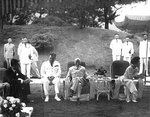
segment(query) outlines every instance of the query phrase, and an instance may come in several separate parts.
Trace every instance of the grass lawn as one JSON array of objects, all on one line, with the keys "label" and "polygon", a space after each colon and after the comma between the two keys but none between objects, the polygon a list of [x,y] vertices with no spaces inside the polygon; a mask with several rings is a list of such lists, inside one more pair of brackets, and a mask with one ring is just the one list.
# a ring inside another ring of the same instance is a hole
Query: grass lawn
[{"label": "grass lawn", "polygon": [[124,101],[112,100],[108,101],[106,97],[102,95],[99,97],[99,101],[97,102],[96,100],[92,100],[88,102],[81,102],[81,105],[79,105],[75,102],[68,101],[64,100],[60,102],[56,102],[54,99],[54,94],[51,95],[50,100],[48,103],[44,103],[40,96],[40,92],[39,91],[40,87],[37,88],[38,87],[34,85],[33,88],[36,87],[36,90],[32,91],[33,92],[30,97],[34,100],[34,102],[29,104],[29,106],[33,106],[34,108],[33,116],[31,117],[149,117],[150,115],[150,87],[146,86],[144,91],[143,93],[143,97],[139,102],[135,103],[127,103]]},{"label": "grass lawn", "polygon": [[[80,57],[82,61],[86,63],[89,73],[93,72],[96,67],[103,66],[107,70],[109,75],[110,66],[112,62],[111,51],[109,47],[110,42],[116,32],[115,31],[98,29],[94,28],[86,28],[83,30],[81,30],[76,27],[69,26],[67,27],[49,27],[33,25],[25,26],[7,26],[5,25],[2,33],[0,33],[0,65],[2,68],[3,59],[4,61],[3,54],[3,47],[4,43],[6,43],[8,38],[11,36],[16,46],[17,46],[20,41],[21,37],[26,37],[30,40],[34,34],[41,33],[39,34],[48,33],[52,33],[57,37],[56,44],[54,51],[57,55],[57,59],[60,63],[62,68],[62,77],[65,77],[66,73],[67,64],[69,61],[73,61],[76,57]],[[54,95],[52,94],[49,102],[45,104],[41,98],[40,89],[39,85],[35,85],[30,88],[32,93],[29,98],[35,101],[27,105],[34,107],[33,117],[150,117],[150,97],[149,99],[150,91],[150,87],[145,87],[143,98],[137,103],[131,103],[127,104],[127,103],[123,101],[113,100],[107,101],[105,96],[101,96],[99,101],[94,100],[87,102],[82,102],[81,105],[77,105],[75,102],[65,101],[57,102],[53,99]],[[39,53],[39,69],[43,61],[47,60],[49,54],[49,50],[44,50]],[[132,42],[134,43],[135,55],[138,55],[138,44],[140,37],[132,38]],[[123,39],[127,34],[119,32],[121,39]],[[15,57],[18,58],[18,56]]]},{"label": "grass lawn", "polygon": [[[83,61],[85,61],[87,68],[96,68],[102,66],[108,71],[108,75],[109,75],[110,67],[112,60],[111,49],[109,48],[110,42],[113,38],[116,31],[111,30],[107,30],[96,28],[86,28],[82,30],[77,27],[70,26],[62,27],[48,26],[50,27],[39,25],[33,25],[19,26],[11,25],[13,26],[5,25],[2,33],[0,33],[0,63],[2,67],[3,57],[3,47],[4,43],[6,43],[8,38],[10,37],[13,39],[14,43],[17,47],[22,37],[26,37],[30,40],[34,34],[41,34],[48,33],[52,34],[56,37],[54,51],[57,55],[57,60],[60,62],[62,70],[62,76],[64,77],[66,73],[67,64],[69,61],[73,61],[74,59],[78,57]],[[43,61],[47,60],[47,59],[49,55],[49,50],[43,50],[39,52],[39,68],[40,68]],[[134,42],[135,55],[138,55],[138,42],[140,37],[136,37],[132,39],[133,44]],[[120,36],[120,37],[123,41],[124,37],[128,34],[122,32],[118,32]],[[18,56],[15,57],[18,58]]]}]

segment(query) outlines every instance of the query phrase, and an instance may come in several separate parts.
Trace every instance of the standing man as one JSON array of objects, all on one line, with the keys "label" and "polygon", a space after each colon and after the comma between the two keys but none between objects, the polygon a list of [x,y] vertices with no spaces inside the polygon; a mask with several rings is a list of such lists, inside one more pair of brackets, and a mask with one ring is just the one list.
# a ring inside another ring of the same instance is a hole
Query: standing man
[{"label": "standing man", "polygon": [[60,81],[61,71],[60,64],[57,60],[56,62],[56,55],[55,53],[51,53],[49,57],[49,60],[48,60],[44,62],[43,63],[41,67],[41,76],[43,83],[44,92],[46,97],[45,100],[45,102],[48,102],[49,100],[49,86],[50,84],[54,84],[55,96],[55,100],[57,101],[61,101],[61,100],[58,96],[60,88]]},{"label": "standing man", "polygon": [[150,42],[148,42],[148,35],[146,34],[143,35],[143,39],[144,40],[140,41],[139,50],[140,64],[140,69],[139,73],[142,73],[146,71],[146,75],[148,75],[148,57],[150,57]]},{"label": "standing man", "polygon": [[126,36],[125,41],[123,44],[122,48],[122,52],[123,60],[128,61],[130,63],[131,62],[131,58],[134,52],[133,44],[134,43],[130,42],[130,40],[128,36]]},{"label": "standing man", "polygon": [[6,61],[7,65],[7,70],[10,66],[11,60],[14,58],[15,54],[15,46],[12,42],[12,39],[10,38],[9,37],[8,42],[7,44],[4,44],[4,57]]},{"label": "standing man", "polygon": [[119,35],[117,34],[115,34],[115,39],[112,40],[110,44],[110,48],[112,49],[112,55],[113,61],[118,60],[122,59],[121,58],[122,45],[122,41],[123,40],[119,39]]},{"label": "standing man", "polygon": [[34,77],[34,75],[39,78],[40,78],[40,75],[38,67],[38,53],[34,46],[31,45],[32,51],[32,56],[31,67],[31,71],[33,72],[31,72]]},{"label": "standing man", "polygon": [[32,54],[32,48],[30,43],[28,43],[28,39],[26,38],[24,38],[23,41],[22,45],[20,46],[18,55],[19,55],[20,62],[21,66],[21,70],[22,74],[26,75],[29,79],[30,77],[31,64]]}]

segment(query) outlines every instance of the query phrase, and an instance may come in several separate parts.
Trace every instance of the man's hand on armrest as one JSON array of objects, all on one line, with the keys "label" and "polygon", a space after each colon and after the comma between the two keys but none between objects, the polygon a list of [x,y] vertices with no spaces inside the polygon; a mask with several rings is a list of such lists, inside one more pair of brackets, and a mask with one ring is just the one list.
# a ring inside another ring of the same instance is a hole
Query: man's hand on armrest
[{"label": "man's hand on armrest", "polygon": [[141,73],[142,74],[139,74],[133,77],[136,79],[140,79],[138,78],[144,79],[145,77],[145,75]]}]

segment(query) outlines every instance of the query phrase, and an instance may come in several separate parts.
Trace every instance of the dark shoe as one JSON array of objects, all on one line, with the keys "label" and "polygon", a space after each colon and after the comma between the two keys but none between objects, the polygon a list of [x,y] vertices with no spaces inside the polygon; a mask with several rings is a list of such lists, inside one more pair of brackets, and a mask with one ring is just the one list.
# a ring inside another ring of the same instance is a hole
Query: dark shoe
[{"label": "dark shoe", "polygon": [[81,103],[79,98],[77,98],[77,104],[80,105]]},{"label": "dark shoe", "polygon": [[70,88],[70,93],[69,97],[73,97],[73,96],[75,92],[71,89]]}]

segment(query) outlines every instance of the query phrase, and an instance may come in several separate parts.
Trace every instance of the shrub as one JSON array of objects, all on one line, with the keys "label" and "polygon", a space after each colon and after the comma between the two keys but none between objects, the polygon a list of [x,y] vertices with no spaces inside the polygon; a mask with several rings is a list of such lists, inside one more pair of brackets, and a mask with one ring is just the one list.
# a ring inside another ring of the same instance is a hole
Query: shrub
[{"label": "shrub", "polygon": [[48,16],[44,18],[36,18],[33,22],[33,24],[43,24],[49,26],[63,26],[68,25],[64,22],[66,21],[64,21],[58,17],[54,16],[50,15],[52,16]]},{"label": "shrub", "polygon": [[37,34],[33,35],[31,39],[31,43],[36,49],[41,50],[46,49],[50,49],[50,51],[53,51],[54,47],[54,42],[56,38],[55,39],[54,35],[45,33],[46,34]]}]

